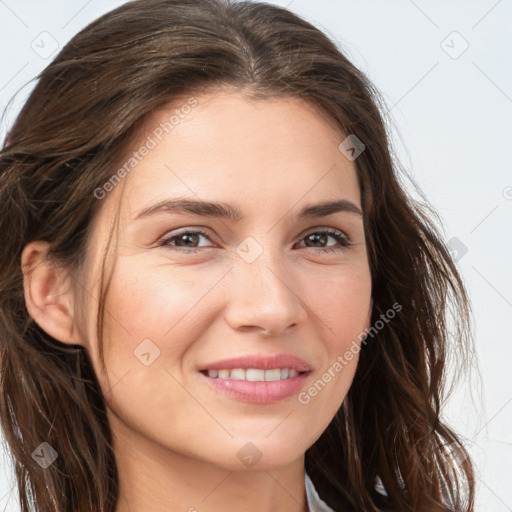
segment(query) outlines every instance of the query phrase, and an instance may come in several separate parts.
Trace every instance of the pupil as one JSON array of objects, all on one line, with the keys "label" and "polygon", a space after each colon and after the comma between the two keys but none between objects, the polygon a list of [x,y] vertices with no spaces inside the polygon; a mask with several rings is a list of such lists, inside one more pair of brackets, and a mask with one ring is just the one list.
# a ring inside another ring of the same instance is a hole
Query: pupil
[{"label": "pupil", "polygon": [[315,242],[318,242],[320,237],[321,239],[327,235],[321,234],[312,234],[310,235],[309,235],[308,239],[314,239]]},{"label": "pupil", "polygon": [[197,237],[197,235],[195,234],[184,234],[180,236],[181,240],[185,240],[185,243],[193,241],[193,237]]}]

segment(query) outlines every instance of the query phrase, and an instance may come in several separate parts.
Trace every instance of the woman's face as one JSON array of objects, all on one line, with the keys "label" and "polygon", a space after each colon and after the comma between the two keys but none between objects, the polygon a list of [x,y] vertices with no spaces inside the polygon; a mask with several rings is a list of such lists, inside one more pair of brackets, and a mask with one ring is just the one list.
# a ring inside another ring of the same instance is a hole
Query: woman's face
[{"label": "woman's face", "polygon": [[[125,169],[131,169],[118,185],[110,188],[92,225],[88,257],[83,276],[90,291],[82,311],[87,322],[81,329],[108,405],[108,412],[114,433],[128,444],[142,441],[146,445],[234,470],[248,468],[257,460],[258,468],[283,466],[302,457],[307,448],[322,434],[341,405],[351,384],[358,360],[359,334],[370,325],[371,282],[355,166],[337,147],[346,138],[299,99],[247,100],[238,92],[197,96],[180,110],[179,105],[153,112],[141,128],[139,144],[133,145],[127,158],[134,157]],[[106,374],[102,373],[95,334],[99,268],[116,207],[121,209],[115,247],[115,265],[106,300],[104,344]],[[338,210],[318,204],[341,201]],[[176,107],[181,115],[168,122]],[[347,351],[354,356],[339,362]],[[178,199],[189,203],[170,204]]]}]

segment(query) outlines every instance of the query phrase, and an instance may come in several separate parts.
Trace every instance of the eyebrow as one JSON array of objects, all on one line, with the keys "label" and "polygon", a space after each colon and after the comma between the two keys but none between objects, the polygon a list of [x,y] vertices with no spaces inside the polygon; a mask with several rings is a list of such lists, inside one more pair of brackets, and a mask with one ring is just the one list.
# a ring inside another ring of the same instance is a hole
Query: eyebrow
[{"label": "eyebrow", "polygon": [[[237,208],[231,205],[220,202],[215,202],[201,201],[183,198],[178,198],[174,199],[168,199],[148,207],[142,210],[135,216],[134,220],[147,217],[155,214],[164,212],[171,213],[187,213],[204,216],[220,218],[226,219],[235,222],[242,220],[244,217],[241,211]],[[355,215],[362,216],[360,208],[352,202],[345,199],[339,199],[339,200],[323,202],[317,204],[305,206],[298,214],[298,219],[306,219],[323,217],[340,212],[350,213]]]}]

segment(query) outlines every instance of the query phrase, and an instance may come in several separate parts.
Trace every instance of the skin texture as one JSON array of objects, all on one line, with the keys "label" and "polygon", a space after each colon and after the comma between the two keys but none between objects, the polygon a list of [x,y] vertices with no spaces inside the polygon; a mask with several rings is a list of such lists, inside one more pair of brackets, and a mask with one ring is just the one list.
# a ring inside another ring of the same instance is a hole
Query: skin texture
[{"label": "skin texture", "polygon": [[[350,387],[357,365],[357,355],[307,404],[300,403],[296,395],[271,404],[248,403],[216,392],[197,371],[208,363],[247,354],[272,355],[285,352],[307,360],[312,370],[303,389],[307,389],[345,353],[363,330],[370,326],[371,284],[362,217],[346,211],[314,219],[299,219],[296,214],[303,206],[345,198],[361,208],[360,193],[355,167],[337,148],[345,137],[309,105],[296,98],[249,100],[238,91],[196,95],[198,103],[103,200],[91,226],[87,257],[79,273],[72,275],[54,265],[35,265],[47,248],[46,242],[31,242],[23,253],[27,307],[32,317],[53,337],[67,343],[79,343],[87,347],[106,400],[120,474],[121,498],[116,512],[223,511],[307,511],[304,486],[304,454],[330,423]],[[231,204],[241,210],[245,217],[238,221],[166,211],[135,220],[136,215],[152,204],[178,196]],[[119,222],[111,258],[115,263],[106,302],[104,345],[106,371],[101,369],[96,332],[99,273],[109,229],[119,207]],[[139,128],[140,139],[127,154],[133,153],[158,124],[169,119],[168,106],[147,117]],[[330,234],[315,240],[305,236],[327,228],[339,230],[350,236],[354,245],[344,249]],[[254,237],[262,253],[250,264],[236,251],[247,237]],[[236,454],[250,441],[262,456],[252,468],[243,464]],[[158,241],[181,232],[204,230],[191,241],[177,236],[172,245],[158,246]],[[145,365],[134,354],[144,339],[150,355],[151,364]],[[323,247],[340,249],[323,253]]]}]

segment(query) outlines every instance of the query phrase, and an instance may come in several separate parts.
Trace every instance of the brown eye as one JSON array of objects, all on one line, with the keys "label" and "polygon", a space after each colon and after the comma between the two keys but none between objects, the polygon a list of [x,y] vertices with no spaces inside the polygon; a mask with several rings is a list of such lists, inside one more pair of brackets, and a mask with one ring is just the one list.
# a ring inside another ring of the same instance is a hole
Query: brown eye
[{"label": "brown eye", "polygon": [[[337,230],[330,229],[311,232],[301,239],[307,242],[305,247],[316,248],[324,252],[337,251],[345,249],[352,245],[350,237],[342,232]],[[202,246],[198,245],[202,237],[210,240],[207,234],[201,231],[193,231],[189,230],[166,237],[157,244],[162,247],[169,247],[176,250],[185,252],[194,253],[198,252],[201,247],[204,248],[209,246]],[[329,239],[333,239],[338,243],[330,246],[322,244],[328,244]]]},{"label": "brown eye", "polygon": [[[335,230],[322,230],[309,233],[302,239],[306,241],[307,247],[316,247],[325,252],[331,251],[342,250],[352,245],[350,237],[342,232]],[[320,244],[327,243],[329,238],[333,238],[338,242],[339,246],[323,246]]]},{"label": "brown eye", "polygon": [[167,237],[161,240],[158,244],[160,246],[168,247],[168,246],[177,248],[177,250],[181,250],[189,252],[196,252],[200,246],[194,245],[199,243],[201,237],[209,239],[206,233],[199,231],[183,231],[183,232]]}]

